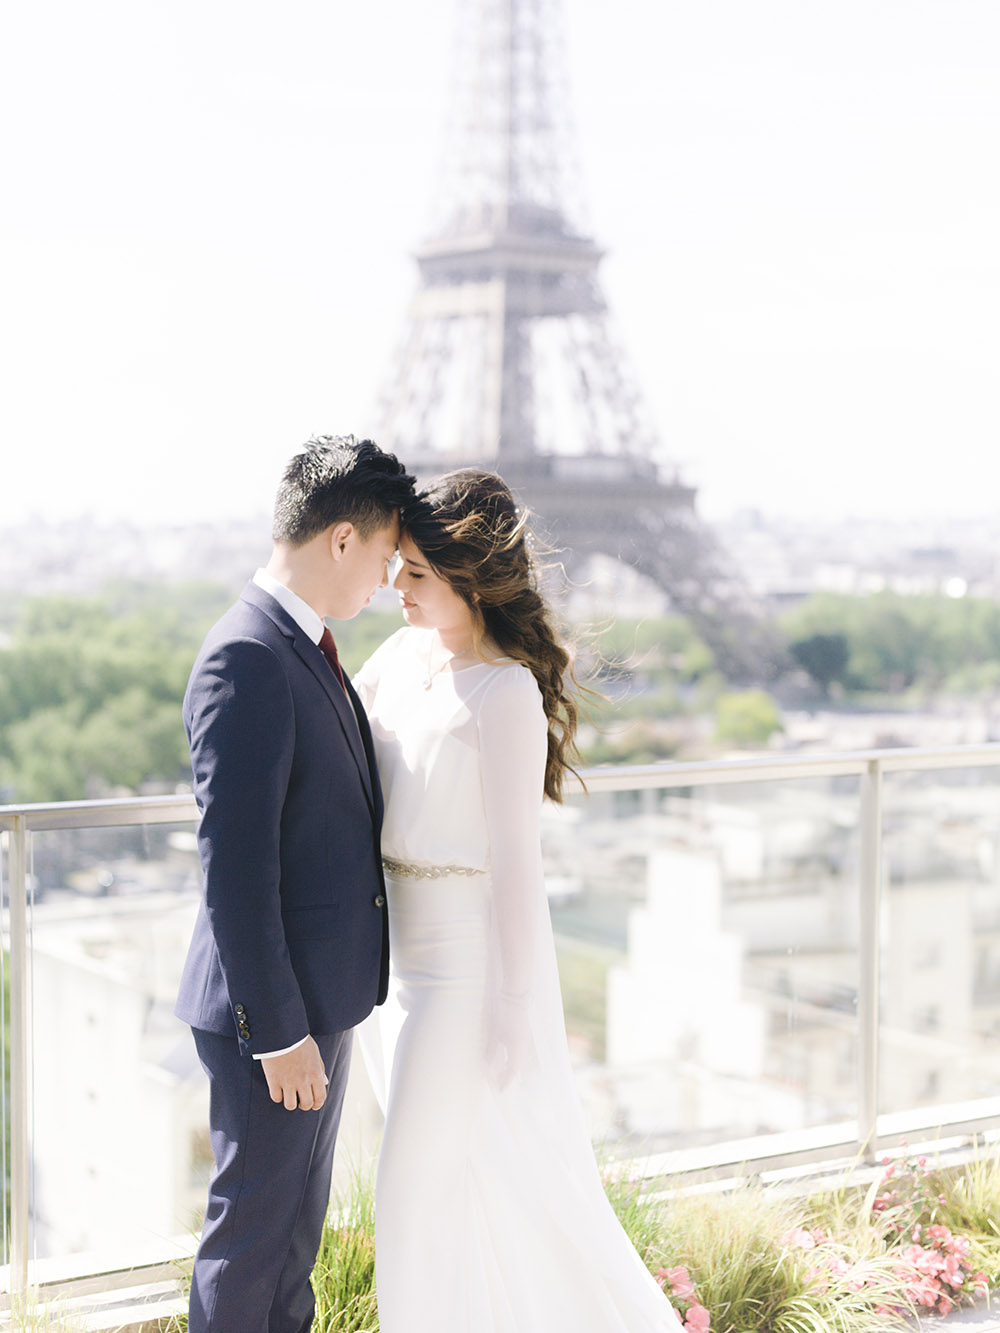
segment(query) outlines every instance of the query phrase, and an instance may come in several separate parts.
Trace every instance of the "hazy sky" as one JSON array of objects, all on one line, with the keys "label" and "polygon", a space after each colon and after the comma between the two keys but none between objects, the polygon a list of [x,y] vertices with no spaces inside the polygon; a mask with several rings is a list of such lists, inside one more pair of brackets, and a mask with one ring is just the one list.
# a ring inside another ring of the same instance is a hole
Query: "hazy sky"
[{"label": "hazy sky", "polygon": [[[219,518],[267,509],[280,464],[310,433],[359,430],[392,354],[415,275],[407,252],[420,240],[433,196],[449,79],[453,0],[240,0],[39,0],[7,14],[0,71],[4,109],[3,451],[1,524],[29,514]],[[969,515],[995,511],[1000,481],[1000,1],[976,0],[566,0],[568,56],[585,189],[594,235],[609,250],[602,277],[617,323],[670,455],[680,462],[709,517],[750,505],[778,515]]]}]

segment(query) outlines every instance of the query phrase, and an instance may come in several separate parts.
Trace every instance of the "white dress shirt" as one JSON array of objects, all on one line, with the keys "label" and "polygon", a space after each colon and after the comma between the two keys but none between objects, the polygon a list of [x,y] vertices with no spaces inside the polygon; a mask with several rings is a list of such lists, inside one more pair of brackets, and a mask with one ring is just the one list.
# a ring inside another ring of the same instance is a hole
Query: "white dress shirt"
[{"label": "white dress shirt", "polygon": [[253,577],[253,582],[277,601],[314,643],[319,644],[325,627],[323,621],[317,612],[299,596],[272,576],[264,569],[258,569]]}]

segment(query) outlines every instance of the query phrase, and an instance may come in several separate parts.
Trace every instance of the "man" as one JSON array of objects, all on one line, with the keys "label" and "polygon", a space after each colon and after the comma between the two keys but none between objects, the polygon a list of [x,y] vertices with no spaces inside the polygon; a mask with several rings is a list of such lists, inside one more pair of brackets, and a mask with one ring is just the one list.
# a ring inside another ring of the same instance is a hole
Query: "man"
[{"label": "man", "polygon": [[201,821],[199,838],[205,893],[181,981],[176,1013],[192,1026],[198,1054],[210,1080],[210,1127],[215,1166],[190,1295],[189,1333],[308,1333],[315,1308],[310,1278],[328,1205],[333,1152],[349,1066],[352,1028],[386,997],[388,958],[387,918],[379,842],[382,807],[368,723],[359,700],[342,673],[325,617],[350,620],[384,584],[399,535],[399,509],[412,495],[412,481],[396,458],[352,437],[321,437],[311,441],[286,467],[275,505],[272,558],[207,636],[192,672],[183,705]]}]

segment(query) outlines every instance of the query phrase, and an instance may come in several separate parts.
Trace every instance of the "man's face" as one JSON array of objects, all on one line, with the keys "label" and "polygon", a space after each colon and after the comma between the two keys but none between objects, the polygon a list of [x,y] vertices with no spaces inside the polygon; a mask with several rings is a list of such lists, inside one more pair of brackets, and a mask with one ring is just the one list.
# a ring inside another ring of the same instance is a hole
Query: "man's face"
[{"label": "man's face", "polygon": [[373,532],[367,540],[362,540],[356,528],[352,529],[345,542],[339,562],[336,595],[337,609],[328,613],[336,619],[351,619],[364,607],[368,605],[378,588],[388,586],[388,565],[395,555],[400,533],[398,515],[394,515],[389,524]]}]

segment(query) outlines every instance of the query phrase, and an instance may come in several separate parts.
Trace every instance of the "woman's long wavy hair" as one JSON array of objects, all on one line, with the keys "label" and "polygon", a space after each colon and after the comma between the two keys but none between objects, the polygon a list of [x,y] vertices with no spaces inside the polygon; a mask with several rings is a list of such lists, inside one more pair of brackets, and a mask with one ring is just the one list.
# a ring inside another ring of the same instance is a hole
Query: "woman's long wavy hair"
[{"label": "woman's long wavy hair", "polygon": [[472,613],[474,644],[490,639],[505,655],[529,667],[538,683],[548,724],[548,747],[544,786],[545,796],[559,803],[566,775],[573,771],[569,758],[576,755],[575,736],[579,712],[573,693],[576,684],[569,654],[556,636],[549,607],[539,591],[537,571],[528,546],[527,518],[500,477],[477,469],[461,469],[438,478],[401,511],[401,527],[434,569],[463,599]]}]

